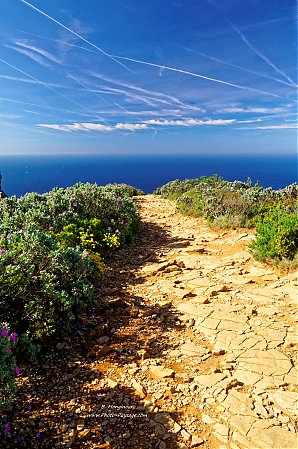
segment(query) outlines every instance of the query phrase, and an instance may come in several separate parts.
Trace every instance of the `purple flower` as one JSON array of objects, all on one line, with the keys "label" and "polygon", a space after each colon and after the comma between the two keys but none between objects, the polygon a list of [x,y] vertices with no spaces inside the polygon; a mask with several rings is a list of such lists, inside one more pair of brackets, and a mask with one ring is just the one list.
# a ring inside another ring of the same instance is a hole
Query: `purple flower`
[{"label": "purple flower", "polygon": [[17,338],[17,333],[13,332],[12,332],[10,336],[10,341],[15,342],[16,342]]},{"label": "purple flower", "polygon": [[16,365],[15,371],[16,375],[19,375],[20,371],[20,368],[17,366]]},{"label": "purple flower", "polygon": [[75,201],[73,204],[74,207],[77,207],[78,205],[77,201],[76,203]]},{"label": "purple flower", "polygon": [[22,441],[24,441],[25,437],[23,436],[21,436],[20,439]]},{"label": "purple flower", "polygon": [[8,432],[9,434],[10,428],[10,424],[11,423],[7,422],[4,427],[4,431],[3,429],[5,436]]},{"label": "purple flower", "polygon": [[27,409],[29,412],[32,408],[31,405],[28,405]]},{"label": "purple flower", "polygon": [[8,252],[4,249],[2,249],[1,248],[0,253],[5,254]]},{"label": "purple flower", "polygon": [[42,433],[38,432],[36,433],[36,437],[39,437],[41,434]]},{"label": "purple flower", "polygon": [[1,336],[4,338],[5,337],[7,337],[8,333],[8,329],[6,328],[2,328],[1,332]]},{"label": "purple flower", "polygon": [[11,352],[11,346],[8,346],[7,351],[10,352]]},{"label": "purple flower", "polygon": [[7,238],[9,238],[13,236],[13,234],[12,233],[8,233],[7,236]]}]

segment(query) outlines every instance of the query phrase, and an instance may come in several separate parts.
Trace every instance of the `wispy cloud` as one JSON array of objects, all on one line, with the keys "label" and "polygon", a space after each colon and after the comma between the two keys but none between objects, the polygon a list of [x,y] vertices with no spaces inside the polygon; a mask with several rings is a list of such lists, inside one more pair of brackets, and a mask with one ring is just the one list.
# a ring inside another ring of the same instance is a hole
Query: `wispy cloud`
[{"label": "wispy cloud", "polygon": [[144,123],[140,124],[121,123],[119,123],[115,125],[115,127],[116,129],[133,131],[140,130],[148,129],[148,125]]},{"label": "wispy cloud", "polygon": [[217,110],[217,112],[222,113],[257,113],[261,114],[268,113],[272,113],[276,112],[277,113],[286,111],[285,110],[285,108],[279,107],[272,108],[258,107],[245,107],[247,108],[241,107],[225,107],[227,108],[222,108]]},{"label": "wispy cloud", "polygon": [[146,104],[154,107],[159,103],[170,104],[167,101],[154,98],[155,99],[141,95],[139,95],[130,91],[123,89],[111,87],[99,86],[100,87],[100,91],[104,93],[116,95],[121,95],[125,97],[129,100],[132,99]]},{"label": "wispy cloud", "polygon": [[35,52],[45,58],[52,62],[59,64],[61,64],[61,60],[51,53],[48,52],[43,49],[42,49],[31,44],[26,40],[22,39],[21,40],[15,39],[17,40],[13,40],[13,43],[21,47],[29,49],[31,51]]},{"label": "wispy cloud", "polygon": [[273,24],[292,20],[292,17],[285,17],[281,18],[278,18],[264,21],[260,22],[256,22],[251,24],[249,24],[241,28],[246,29],[253,28],[262,26],[263,27],[265,25],[271,25]]},{"label": "wispy cloud", "polygon": [[84,132],[93,131],[113,131],[113,127],[106,125],[90,123],[74,123],[69,125],[51,124],[38,124],[37,126],[39,127],[56,130],[61,131],[69,132],[74,131],[86,131]]},{"label": "wispy cloud", "polygon": [[179,46],[190,52],[198,55],[213,61],[218,62],[222,64],[227,65],[231,67],[236,68],[242,71],[259,76],[260,77],[272,80],[277,82],[291,87],[295,87],[292,82],[290,83],[271,76],[242,67],[231,63],[213,56],[208,55],[204,53],[188,48],[189,47]]},{"label": "wispy cloud", "polygon": [[76,81],[79,85],[83,86],[87,91],[94,94],[99,98],[104,101],[106,100],[101,96],[99,95],[91,89],[84,83],[81,80],[74,76],[68,73],[67,72],[67,77],[72,79]]},{"label": "wispy cloud", "polygon": [[235,26],[229,18],[224,15],[223,16],[226,21],[232,28],[241,38],[244,43],[258,56],[264,61],[272,68],[290,82],[292,86],[297,87],[297,85],[285,72],[280,69],[266,56],[258,49],[252,45],[238,27]]},{"label": "wispy cloud", "polygon": [[[127,57],[128,56],[112,55],[111,56],[116,59],[124,60],[138,64],[150,66],[165,70],[171,71],[211,81],[217,83],[233,87],[239,89],[262,94],[267,96],[271,96],[277,98],[285,98],[280,95],[276,94],[272,92],[265,91],[248,86],[235,84],[236,83],[231,83],[227,81],[215,78],[206,76],[200,74],[185,70],[174,67],[171,67],[150,62]],[[93,53],[97,53],[95,51],[84,47],[73,44],[66,44],[76,48]],[[51,39],[45,38],[45,39],[63,43],[62,41]],[[293,86],[293,82],[291,80],[291,86]],[[291,99],[290,101],[295,101]],[[25,1],[21,0],[19,1]]]},{"label": "wispy cloud", "polygon": [[90,116],[90,114],[74,111],[66,109],[59,108],[46,105],[39,104],[28,102],[23,101],[9,98],[1,97],[0,96],[0,101],[2,101],[14,103],[42,108],[64,112],[74,114],[72,115]]},{"label": "wispy cloud", "polygon": [[101,48],[84,38],[84,37],[73,30],[66,26],[56,19],[52,17],[25,0],[20,0],[20,1],[40,14],[46,17],[50,20],[57,24],[61,27],[69,32],[74,35],[81,40],[85,42],[94,48],[99,52],[103,54],[112,60],[126,69],[131,72],[131,70],[123,64],[115,59],[113,56],[106,52]]},{"label": "wispy cloud", "polygon": [[24,48],[20,48],[15,46],[9,45],[3,45],[6,47],[14,50],[28,57],[37,63],[45,67],[49,67],[48,61],[47,63],[44,59],[44,58],[37,54]]},{"label": "wispy cloud", "polygon": [[112,55],[117,59],[129,61],[139,64],[160,68],[162,68],[165,70],[171,71],[191,76],[221,84],[237,88],[237,89],[246,90],[251,92],[260,93],[264,95],[272,96],[278,98],[284,98],[279,95],[271,92],[265,91],[251,87],[232,83],[219,79],[184,70],[176,68],[158,64],[132,58],[122,56]]},{"label": "wispy cloud", "polygon": [[65,95],[55,89],[52,88],[49,84],[42,81],[38,79],[24,71],[4,60],[0,58],[0,61],[6,65],[14,69],[19,72],[28,77],[39,84],[45,87],[56,94],[60,96],[79,107],[86,111],[92,116],[97,119],[99,119],[99,118],[94,112],[82,105],[76,101]]},{"label": "wispy cloud", "polygon": [[89,48],[80,46],[76,44],[72,43],[75,38],[73,35],[72,39],[73,38],[71,41],[70,38],[56,39],[51,38],[43,36],[38,34],[32,33],[25,31],[21,31],[23,34],[36,37],[36,38],[41,39],[52,42],[56,42],[56,43],[60,44],[60,48],[62,48],[63,52],[65,51],[65,47],[71,47],[83,50],[91,53],[98,54],[98,51],[93,50]]},{"label": "wispy cloud", "polygon": [[151,99],[151,101],[155,101],[167,104],[171,104],[171,103],[179,105],[182,108],[194,110],[198,111],[202,111],[202,109],[195,106],[190,105],[186,104],[178,98],[172,95],[167,94],[162,92],[146,89],[145,88],[114,79],[99,73],[91,72],[89,74],[94,77],[101,79],[109,83],[122,87],[126,88],[133,91],[139,92],[144,95],[142,98]]},{"label": "wispy cloud", "polygon": [[21,115],[11,114],[3,113],[5,114],[1,113],[0,114],[0,119],[12,119],[12,120],[21,118],[23,116]]},{"label": "wispy cloud", "polygon": [[[280,125],[272,125],[262,126],[248,127],[244,129],[248,130],[250,129],[269,130],[277,130],[294,129],[298,129],[298,125],[296,124],[282,124]],[[240,127],[239,129],[241,129]]]},{"label": "wispy cloud", "polygon": [[143,122],[151,125],[164,126],[175,126],[190,127],[194,126],[211,125],[216,126],[229,125],[234,123],[237,121],[234,119],[226,120],[222,119],[206,120],[202,120],[190,118],[191,119],[179,120],[155,120],[153,119]]},{"label": "wispy cloud", "polygon": [[219,126],[228,125],[236,123],[236,119],[226,120],[221,119],[211,120],[200,120],[196,119],[176,120],[156,120],[153,119],[145,121],[141,123],[118,123],[113,126],[109,126],[95,123],[83,123],[61,124],[38,124],[37,126],[51,129],[69,132],[72,131],[111,131],[116,130],[137,131],[146,130],[152,128],[152,126],[173,126],[178,127],[209,126]]}]

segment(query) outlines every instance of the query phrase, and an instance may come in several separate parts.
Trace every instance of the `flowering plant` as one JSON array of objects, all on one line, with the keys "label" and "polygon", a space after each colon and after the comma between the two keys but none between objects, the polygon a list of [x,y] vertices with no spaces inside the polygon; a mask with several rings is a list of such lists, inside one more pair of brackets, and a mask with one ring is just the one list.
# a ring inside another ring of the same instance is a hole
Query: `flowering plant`
[{"label": "flowering plant", "polygon": [[17,341],[17,334],[14,332],[10,332],[7,326],[5,326],[0,323],[0,410],[4,406],[10,403],[11,400],[16,391],[15,380],[15,375],[18,375],[20,371],[20,368],[16,366],[16,361],[14,353],[14,347]]},{"label": "flowering plant", "polygon": [[0,204],[0,319],[8,322],[20,336],[20,342],[43,342],[53,336],[61,327],[65,328],[75,318],[76,314],[89,304],[93,296],[92,277],[100,278],[105,269],[103,257],[131,238],[137,229],[139,218],[132,195],[136,193],[133,187],[122,185],[111,185],[104,187],[88,184],[78,183],[66,189],[56,188],[45,194],[29,193],[20,198],[12,197],[3,199]]}]

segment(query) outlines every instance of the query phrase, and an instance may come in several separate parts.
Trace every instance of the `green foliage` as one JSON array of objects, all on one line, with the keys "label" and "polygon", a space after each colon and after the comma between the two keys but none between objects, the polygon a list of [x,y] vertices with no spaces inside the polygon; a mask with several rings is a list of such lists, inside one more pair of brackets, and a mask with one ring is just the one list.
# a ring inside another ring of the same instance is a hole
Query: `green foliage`
[{"label": "green foliage", "polygon": [[186,179],[182,181],[177,179],[178,180],[171,181],[163,186],[157,189],[152,193],[156,195],[160,195],[164,198],[174,200],[176,199],[184,193],[188,191],[198,184],[200,180],[196,179]]},{"label": "green foliage", "polygon": [[126,196],[128,197],[139,196],[144,195],[144,192],[141,190],[126,184],[121,183],[119,184],[115,183],[113,184],[108,184],[105,186],[105,190],[107,190],[111,189],[113,193],[120,197]]},{"label": "green foliage", "polygon": [[16,341],[16,333],[10,333],[8,328],[0,323],[0,412],[2,407],[8,405],[16,391],[15,380],[16,370],[19,370],[16,366],[16,361],[14,353],[14,348]]},{"label": "green foliage", "polygon": [[170,199],[176,199],[176,210],[182,214],[205,218],[212,227],[220,228],[253,227],[257,226],[257,238],[252,247],[255,255],[258,259],[263,261],[269,259],[277,261],[284,259],[293,260],[297,252],[297,215],[298,209],[297,205],[298,187],[296,183],[275,191],[271,188],[263,188],[257,183],[253,185],[250,178],[245,182],[237,181],[229,182],[216,175],[198,179],[179,181],[172,181],[154,192]]},{"label": "green foliage", "polygon": [[297,215],[298,203],[296,209],[289,207],[284,208],[282,205],[271,206],[264,215],[258,222],[256,228],[256,239],[250,246],[255,257],[262,262],[273,260],[277,262],[283,259],[293,260],[297,254],[298,250],[298,217]]},{"label": "green foliage", "polygon": [[49,342],[61,328],[66,328],[79,312],[89,304],[93,296],[92,278],[101,277],[105,269],[104,257],[132,238],[138,227],[139,218],[132,196],[141,193],[132,187],[122,184],[103,187],[88,183],[78,183],[66,189],[56,188],[46,194],[29,193],[20,198],[13,197],[0,200],[0,318],[18,332],[23,347],[27,346],[27,352],[33,359],[37,352],[39,343]]},{"label": "green foliage", "polygon": [[55,241],[49,236],[37,228],[34,223],[25,231],[13,235],[5,241],[0,241],[1,248],[5,248],[0,255],[0,316],[5,318],[8,323],[20,334],[26,333],[32,341],[41,341],[56,333],[62,325],[65,326],[73,320],[76,314],[91,301],[93,293],[93,287],[88,278],[92,275],[93,265],[89,258],[83,253],[70,248],[60,249]]},{"label": "green foliage", "polygon": [[58,241],[61,248],[66,248],[70,247],[74,248],[78,247],[83,250],[94,252],[100,252],[105,253],[113,248],[118,248],[120,245],[119,235],[112,231],[111,228],[106,229],[102,227],[101,220],[95,218],[87,219],[82,220],[78,219],[73,223],[64,226],[61,232],[57,233],[51,233],[56,241]]}]

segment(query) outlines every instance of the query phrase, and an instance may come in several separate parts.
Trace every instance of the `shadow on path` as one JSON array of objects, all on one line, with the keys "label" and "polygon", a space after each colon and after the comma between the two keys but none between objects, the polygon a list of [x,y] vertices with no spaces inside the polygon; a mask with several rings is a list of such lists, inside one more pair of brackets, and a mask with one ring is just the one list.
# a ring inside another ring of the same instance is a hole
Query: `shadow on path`
[{"label": "shadow on path", "polygon": [[[0,447],[9,449],[22,448],[60,448],[69,447],[77,449],[85,448],[138,449],[174,449],[180,447],[177,435],[180,425],[173,423],[180,417],[177,410],[166,410],[167,396],[175,394],[174,379],[170,380],[163,401],[163,413],[159,412],[159,401],[146,391],[147,361],[161,365],[165,352],[177,347],[162,334],[173,328],[177,330],[183,328],[170,303],[148,305],[147,298],[130,292],[131,288],[141,286],[144,280],[139,270],[146,262],[159,262],[169,247],[188,246],[187,240],[174,238],[164,229],[152,223],[141,222],[139,232],[133,242],[113,255],[109,261],[105,279],[97,287],[97,293],[93,308],[80,317],[73,327],[72,333],[65,336],[52,352],[42,356],[38,363],[31,367],[25,367],[19,380],[19,390],[10,418],[11,434],[0,443]],[[144,380],[144,384],[135,378]]]}]

